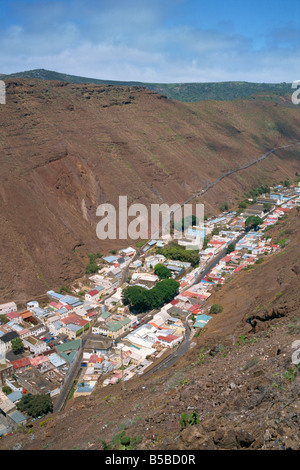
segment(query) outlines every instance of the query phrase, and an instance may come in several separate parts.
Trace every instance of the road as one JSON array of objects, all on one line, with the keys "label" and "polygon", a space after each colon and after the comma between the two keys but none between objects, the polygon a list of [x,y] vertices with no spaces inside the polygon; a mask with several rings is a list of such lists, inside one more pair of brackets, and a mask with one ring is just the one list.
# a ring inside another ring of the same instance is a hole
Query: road
[{"label": "road", "polygon": [[[205,188],[190,197],[179,206],[181,207],[196,198],[201,196],[217,184],[223,179],[233,174],[248,168],[264,160],[271,154],[277,151],[291,147],[300,145],[300,141],[272,149],[260,157],[247,164],[224,173],[213,182],[208,184]],[[82,339],[82,349],[80,354],[69,375],[66,380],[55,407],[55,411],[59,411],[63,408],[80,369],[81,360],[85,342],[93,334],[89,331]],[[186,334],[182,342],[176,350],[170,355],[143,375],[151,373],[169,367],[180,357],[186,353],[189,348],[191,334],[188,322],[186,322]],[[216,266],[226,253],[226,248],[216,256],[187,288],[189,288],[193,285],[198,283]],[[132,259],[131,263],[141,257],[145,252],[144,250],[148,242],[138,250]],[[129,264],[124,270],[122,277],[121,285],[126,282],[128,278]],[[236,243],[245,236],[245,231],[233,241]],[[149,312],[145,317],[152,316],[160,310]],[[263,218],[267,216],[268,212]],[[274,208],[270,213],[273,212]],[[126,332],[123,336],[127,334]]]}]

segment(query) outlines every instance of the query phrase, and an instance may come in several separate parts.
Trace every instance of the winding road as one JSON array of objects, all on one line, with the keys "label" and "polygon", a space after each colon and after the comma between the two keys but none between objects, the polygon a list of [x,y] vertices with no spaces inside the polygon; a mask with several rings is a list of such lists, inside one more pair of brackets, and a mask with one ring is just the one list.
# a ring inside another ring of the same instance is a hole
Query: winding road
[{"label": "winding road", "polygon": [[[225,172],[214,181],[210,183],[197,193],[191,196],[180,205],[180,208],[194,199],[203,195],[210,189],[219,183],[223,179],[248,168],[264,160],[271,154],[277,151],[300,145],[300,142],[293,143],[271,149],[263,155],[254,160],[249,163],[237,168]],[[169,367],[176,362],[178,358],[184,355],[189,350],[191,331],[187,321],[185,323],[186,329],[186,333],[183,340],[175,351],[169,355],[164,359],[147,371],[142,374],[144,376],[151,374]],[[77,376],[80,366],[83,348],[86,341],[91,334],[90,330],[82,339],[82,348],[78,358],[65,382],[62,390],[55,405],[55,412],[59,411],[63,409],[75,379]],[[224,249],[215,257],[197,277],[189,287],[200,282],[202,278],[206,276],[216,264],[218,264],[221,258],[225,255],[226,249]],[[147,242],[138,250],[130,262],[137,261],[145,252],[148,242]],[[124,269],[122,278],[121,285],[128,280],[128,275],[129,265]],[[245,236],[245,231],[235,240],[235,243]],[[173,214],[169,214],[171,219]],[[156,310],[150,313],[156,313]],[[160,231],[156,234],[159,235]],[[149,313],[145,316],[148,317]],[[157,237],[151,237],[155,239]],[[170,219],[166,222],[168,223]]]}]

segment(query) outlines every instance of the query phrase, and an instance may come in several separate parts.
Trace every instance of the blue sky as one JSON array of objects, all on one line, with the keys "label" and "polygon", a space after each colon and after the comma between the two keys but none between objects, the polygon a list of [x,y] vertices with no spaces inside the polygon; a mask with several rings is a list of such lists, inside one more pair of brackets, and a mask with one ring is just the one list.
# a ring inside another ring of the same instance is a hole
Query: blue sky
[{"label": "blue sky", "polygon": [[289,82],[300,79],[300,0],[209,0],[12,0],[0,0],[0,73],[10,73],[39,68],[43,68],[71,74],[109,80],[133,80],[147,82],[204,82],[236,80],[258,82]]}]

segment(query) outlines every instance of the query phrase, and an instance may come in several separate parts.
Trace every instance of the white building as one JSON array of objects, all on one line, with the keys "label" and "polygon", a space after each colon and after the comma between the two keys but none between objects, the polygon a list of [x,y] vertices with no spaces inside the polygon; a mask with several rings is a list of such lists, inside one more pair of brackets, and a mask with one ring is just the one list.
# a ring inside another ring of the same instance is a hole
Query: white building
[{"label": "white building", "polygon": [[4,315],[8,313],[15,312],[17,311],[17,306],[15,302],[8,302],[10,303],[1,304],[0,307],[0,315],[4,314]]},{"label": "white building", "polygon": [[36,355],[42,354],[47,348],[47,346],[45,342],[38,339],[33,336],[29,336],[23,339],[23,341],[24,347],[29,349],[30,351],[31,352]]}]

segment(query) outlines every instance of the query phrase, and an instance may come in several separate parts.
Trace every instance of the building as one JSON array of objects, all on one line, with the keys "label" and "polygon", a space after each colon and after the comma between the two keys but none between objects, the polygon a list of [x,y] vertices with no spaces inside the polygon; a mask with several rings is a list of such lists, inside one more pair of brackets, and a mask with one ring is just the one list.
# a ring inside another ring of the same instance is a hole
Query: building
[{"label": "building", "polygon": [[247,217],[254,215],[261,217],[264,215],[264,211],[263,204],[253,204],[243,212],[243,214],[246,218]]},{"label": "building", "polygon": [[6,352],[12,349],[12,347],[11,343],[14,339],[19,338],[18,332],[12,331],[5,334],[0,337],[0,355],[5,356]]},{"label": "building", "polygon": [[6,386],[6,379],[12,379],[14,371],[13,365],[7,360],[6,359],[4,355],[2,357],[0,354],[0,385],[2,388],[5,384]]},{"label": "building", "polygon": [[23,339],[23,341],[24,347],[29,349],[31,353],[35,355],[42,354],[47,348],[46,343],[33,336],[29,336]]},{"label": "building", "polygon": [[85,294],[85,300],[90,301],[98,301],[100,297],[100,291],[96,288],[92,290]]},{"label": "building", "polygon": [[1,304],[0,307],[0,315],[7,315],[5,314],[9,313],[17,311],[17,304],[16,306],[15,302],[8,302],[10,303]]}]

